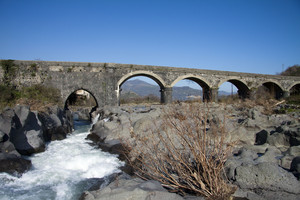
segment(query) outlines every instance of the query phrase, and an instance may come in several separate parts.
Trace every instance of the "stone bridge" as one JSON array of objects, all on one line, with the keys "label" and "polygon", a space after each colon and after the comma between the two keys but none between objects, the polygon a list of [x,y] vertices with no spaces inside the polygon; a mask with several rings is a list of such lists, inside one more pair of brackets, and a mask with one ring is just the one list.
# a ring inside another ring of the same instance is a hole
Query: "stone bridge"
[{"label": "stone bridge", "polygon": [[[172,88],[179,80],[187,79],[195,82],[202,87],[203,95],[203,100],[208,100],[217,101],[218,89],[224,82],[229,82],[235,85],[238,89],[238,93],[241,98],[247,98],[252,91],[256,91],[259,87],[264,86],[278,98],[289,96],[294,89],[299,91],[300,85],[300,77],[283,76],[222,71],[196,69],[141,65],[106,63],[65,62],[39,61],[26,61],[16,60],[14,62],[19,68],[15,81],[22,85],[42,84],[58,88],[61,92],[62,99],[66,102],[70,94],[81,89],[88,91],[95,99],[99,107],[107,105],[115,106],[119,104],[120,92],[120,88],[125,81],[136,76],[145,76],[150,78],[156,82],[160,87],[161,95],[161,102],[166,104],[172,102]],[[4,70],[0,69],[0,80],[2,80]]]}]

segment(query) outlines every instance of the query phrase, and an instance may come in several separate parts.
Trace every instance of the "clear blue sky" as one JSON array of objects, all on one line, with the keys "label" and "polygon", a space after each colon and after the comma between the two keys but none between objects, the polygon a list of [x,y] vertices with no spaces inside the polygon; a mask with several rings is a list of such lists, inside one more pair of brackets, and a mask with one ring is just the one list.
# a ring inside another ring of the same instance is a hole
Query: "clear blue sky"
[{"label": "clear blue sky", "polygon": [[219,1],[209,0],[109,0],[0,0],[0,59],[7,59],[65,61],[105,62],[169,66],[256,73],[274,74],[289,66],[300,63],[300,0],[223,0]]}]

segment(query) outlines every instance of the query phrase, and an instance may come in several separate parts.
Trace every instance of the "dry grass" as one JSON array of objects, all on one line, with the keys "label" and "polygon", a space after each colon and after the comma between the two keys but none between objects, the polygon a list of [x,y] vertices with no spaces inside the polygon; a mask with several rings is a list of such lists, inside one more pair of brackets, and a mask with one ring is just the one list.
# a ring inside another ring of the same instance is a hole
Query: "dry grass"
[{"label": "dry grass", "polygon": [[245,100],[240,102],[240,106],[248,108],[252,108],[256,106],[261,106],[265,109],[263,109],[263,114],[269,115],[274,113],[274,107],[279,101],[274,98],[275,95],[271,93],[264,87],[259,87],[256,92],[251,94],[249,99],[245,99]]},{"label": "dry grass", "polygon": [[274,109],[279,101],[274,98],[275,95],[269,92],[266,88],[262,87],[261,87],[257,89],[257,91],[251,93],[249,98],[242,99],[237,96],[238,95],[224,97],[219,100],[219,103],[228,104],[233,104],[239,107],[244,108],[253,108],[256,106],[262,106],[263,108],[263,114],[269,115],[274,113]]},{"label": "dry grass", "polygon": [[136,159],[133,163],[132,157],[127,159],[135,169],[138,176],[147,179],[153,179],[161,182],[163,186],[174,192],[178,192],[182,194],[189,193],[189,194],[202,195],[211,199],[228,199],[235,190],[228,182],[224,176],[224,163],[230,153],[233,145],[225,142],[226,134],[224,126],[224,121],[220,124],[219,120],[209,118],[209,111],[208,107],[203,106],[204,104],[193,103],[183,106],[174,104],[165,109],[162,119],[161,124],[154,124],[158,127],[152,130],[152,135],[141,136],[141,134],[132,132],[131,134],[134,139],[137,146],[131,144],[127,142],[126,144],[131,150],[130,155],[136,155]]},{"label": "dry grass", "polygon": [[143,96],[127,97],[129,96],[125,97],[121,97],[120,102],[120,104],[124,104],[128,105],[133,104],[146,104],[144,103],[151,104],[160,104],[160,98],[154,95],[150,95],[152,94],[145,96],[141,97]]},{"label": "dry grass", "polygon": [[29,106],[31,110],[43,112],[46,112],[50,106],[51,107],[57,105],[56,103],[50,102],[51,103],[46,102],[42,102],[39,100],[23,98],[16,100],[16,104],[23,105],[27,105]]}]

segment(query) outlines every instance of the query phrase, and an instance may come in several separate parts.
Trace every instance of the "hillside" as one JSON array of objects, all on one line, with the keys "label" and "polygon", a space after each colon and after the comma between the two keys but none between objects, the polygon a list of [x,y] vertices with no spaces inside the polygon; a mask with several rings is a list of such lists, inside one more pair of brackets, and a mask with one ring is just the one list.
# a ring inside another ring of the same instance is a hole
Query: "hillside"
[{"label": "hillside", "polygon": [[294,65],[289,67],[284,71],[280,73],[280,75],[289,76],[300,76],[300,65],[296,65],[298,64]]},{"label": "hillside", "polygon": [[[129,91],[134,93],[140,96],[146,96],[152,94],[158,97],[160,97],[160,87],[157,85],[153,85],[144,81],[137,79],[126,81],[121,87],[122,91],[121,96],[122,94],[127,95]],[[183,101],[197,97],[203,98],[202,97],[202,90],[195,89],[187,86],[183,86],[185,87],[173,87],[173,100],[178,100]],[[222,91],[218,92],[221,93],[218,95],[228,95],[229,93]]]}]

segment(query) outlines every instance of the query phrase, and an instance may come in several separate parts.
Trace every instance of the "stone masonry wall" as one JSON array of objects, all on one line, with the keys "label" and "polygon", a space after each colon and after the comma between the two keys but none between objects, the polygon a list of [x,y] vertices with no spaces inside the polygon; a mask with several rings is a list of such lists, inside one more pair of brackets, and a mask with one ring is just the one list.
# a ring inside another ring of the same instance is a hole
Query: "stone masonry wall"
[{"label": "stone masonry wall", "polygon": [[[20,67],[17,76],[14,81],[18,85],[27,86],[25,85],[42,84],[52,86],[60,90],[63,101],[66,101],[69,95],[73,92],[79,89],[83,89],[91,93],[95,98],[99,106],[110,105],[118,105],[119,91],[120,86],[128,79],[132,77],[141,75],[146,76],[156,81],[161,88],[164,103],[168,103],[171,101],[172,89],[176,82],[183,79],[189,79],[197,82],[205,89],[212,94],[217,95],[217,90],[223,82],[230,81],[236,85],[238,89],[245,90],[243,89],[251,90],[255,89],[267,82],[275,83],[283,92],[288,92],[293,85],[300,84],[300,77],[291,77],[245,73],[222,71],[167,67],[143,65],[133,65],[127,64],[105,63],[69,62],[39,61],[25,61],[17,60],[13,62]],[[2,68],[0,71],[0,76],[2,81],[3,73]]]}]

